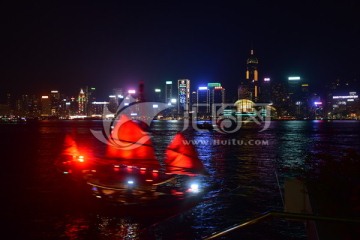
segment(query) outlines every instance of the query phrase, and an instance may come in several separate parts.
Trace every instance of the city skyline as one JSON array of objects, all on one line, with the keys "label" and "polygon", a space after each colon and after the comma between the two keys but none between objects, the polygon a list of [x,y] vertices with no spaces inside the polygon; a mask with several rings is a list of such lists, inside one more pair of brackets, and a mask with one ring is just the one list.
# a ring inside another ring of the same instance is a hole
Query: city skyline
[{"label": "city skyline", "polygon": [[0,93],[13,92],[25,93],[35,91],[39,94],[50,89],[58,89],[64,92],[70,92],[75,87],[96,86],[102,96],[111,89],[123,86],[136,87],[139,81],[144,81],[146,89],[161,87],[164,81],[183,79],[191,79],[193,86],[198,86],[211,82],[221,82],[230,94],[237,94],[229,92],[245,78],[246,61],[252,48],[259,61],[259,79],[269,77],[274,81],[285,81],[289,75],[298,75],[309,82],[310,86],[319,89],[326,83],[339,78],[343,80],[358,79],[360,30],[357,23],[359,19],[355,2],[329,3],[298,2],[281,4],[256,1],[239,4],[224,2],[189,3],[163,2],[134,4],[113,1],[106,3],[71,4],[57,3],[25,3],[19,6],[9,2],[4,5],[5,13],[1,18],[5,36],[1,40],[2,64]]}]

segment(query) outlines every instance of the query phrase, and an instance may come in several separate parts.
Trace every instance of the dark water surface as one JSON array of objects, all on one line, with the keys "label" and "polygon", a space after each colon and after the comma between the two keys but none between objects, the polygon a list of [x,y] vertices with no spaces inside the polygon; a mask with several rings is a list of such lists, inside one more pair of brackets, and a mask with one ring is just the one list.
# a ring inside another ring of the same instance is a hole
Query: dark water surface
[{"label": "dark water surface", "polygon": [[[184,132],[188,139],[195,141],[198,153],[210,175],[205,181],[210,190],[205,195],[203,201],[194,207],[180,214],[163,217],[154,213],[141,216],[124,216],[113,209],[109,212],[98,206],[93,204],[93,198],[78,184],[59,172],[54,163],[63,150],[64,137],[68,134],[74,137],[79,147],[100,155],[104,152],[105,145],[93,137],[89,129],[101,130],[103,124],[99,121],[42,121],[37,123],[6,125],[0,125],[1,143],[1,191],[2,205],[1,209],[2,235],[25,239],[200,239],[222,229],[243,221],[260,213],[271,210],[283,211],[282,194],[284,181],[297,175],[300,169],[306,168],[306,158],[318,153],[326,153],[335,156],[340,155],[348,148],[359,150],[360,142],[360,122],[344,121],[294,121],[272,122],[269,129],[260,133],[257,126],[245,125],[235,134],[222,134],[215,131],[198,131],[188,130]],[[273,220],[242,229],[221,239],[307,239],[303,223],[284,220]],[[176,121],[157,121],[152,123],[151,129],[152,139],[155,146],[157,157],[162,161],[165,148],[177,131],[181,131],[184,123]]]}]

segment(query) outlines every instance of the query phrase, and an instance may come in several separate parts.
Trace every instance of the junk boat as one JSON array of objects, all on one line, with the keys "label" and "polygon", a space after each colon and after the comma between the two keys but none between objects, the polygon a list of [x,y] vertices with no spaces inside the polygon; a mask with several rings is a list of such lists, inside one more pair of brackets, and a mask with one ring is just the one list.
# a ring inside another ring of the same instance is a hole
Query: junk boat
[{"label": "junk boat", "polygon": [[196,202],[201,198],[203,191],[201,188],[201,181],[207,174],[203,164],[198,157],[197,153],[193,145],[189,144],[184,144],[186,140],[184,136],[181,132],[177,133],[167,147],[165,151],[164,164],[161,165],[155,155],[154,147],[149,134],[136,122],[132,120],[123,114],[112,129],[111,135],[108,139],[106,153],[104,157],[84,157],[76,147],[76,142],[68,135],[65,140],[67,146],[61,160],[58,164],[63,173],[84,182],[86,186],[90,188],[92,193],[99,200],[124,205],[161,205],[169,203],[184,202]]}]

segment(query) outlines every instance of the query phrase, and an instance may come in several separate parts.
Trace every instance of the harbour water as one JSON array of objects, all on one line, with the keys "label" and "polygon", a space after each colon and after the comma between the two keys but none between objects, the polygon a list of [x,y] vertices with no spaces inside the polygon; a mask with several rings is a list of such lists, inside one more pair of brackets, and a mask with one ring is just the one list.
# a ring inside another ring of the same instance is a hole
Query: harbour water
[{"label": "harbour water", "polygon": [[[225,134],[214,131],[196,131],[190,128],[184,131],[185,136],[196,145],[196,149],[209,174],[205,181],[209,191],[205,194],[202,202],[184,212],[163,218],[155,214],[133,217],[103,211],[92,204],[92,198],[81,187],[59,172],[55,165],[55,161],[63,151],[64,138],[68,134],[74,137],[80,148],[90,150],[100,155],[104,152],[105,145],[96,139],[89,130],[102,130],[102,121],[44,121],[22,124],[0,124],[1,148],[2,219],[3,235],[26,239],[199,239],[243,221],[266,211],[283,211],[283,191],[284,181],[299,176],[299,172],[308,167],[306,160],[320,153],[324,153],[334,156],[340,156],[348,149],[360,150],[360,121],[286,121],[272,122],[267,130],[260,132],[261,128],[252,124],[244,124],[237,133]],[[275,219],[242,229],[222,239],[307,239],[303,221],[279,220]],[[158,159],[162,161],[166,147],[177,132],[183,130],[183,121],[153,121],[150,131]]]}]

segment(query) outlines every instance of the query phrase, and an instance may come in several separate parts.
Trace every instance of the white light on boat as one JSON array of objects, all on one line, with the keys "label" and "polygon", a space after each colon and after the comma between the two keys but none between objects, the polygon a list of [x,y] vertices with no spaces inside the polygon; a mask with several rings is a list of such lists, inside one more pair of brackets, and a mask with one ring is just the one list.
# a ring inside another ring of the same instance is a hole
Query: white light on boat
[{"label": "white light on boat", "polygon": [[126,182],[130,185],[133,185],[134,183],[134,181],[133,180],[129,180]]},{"label": "white light on boat", "polygon": [[79,162],[84,162],[84,156],[79,156],[78,159]]},{"label": "white light on boat", "polygon": [[199,185],[196,183],[192,183],[190,186],[190,187],[189,191],[192,192],[197,193],[201,190],[199,190]]}]

